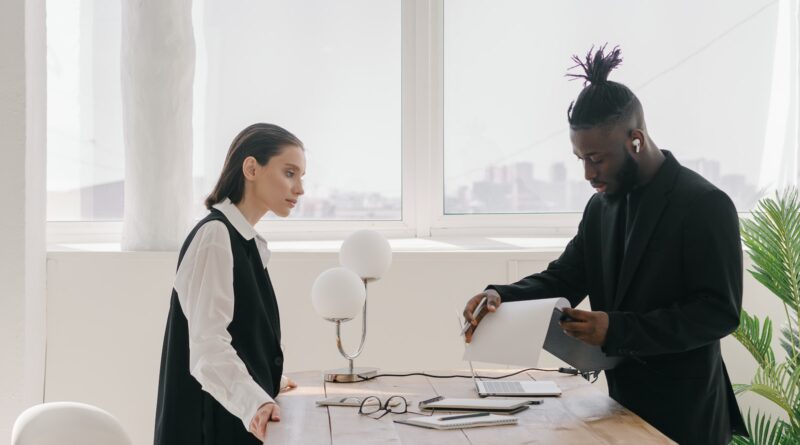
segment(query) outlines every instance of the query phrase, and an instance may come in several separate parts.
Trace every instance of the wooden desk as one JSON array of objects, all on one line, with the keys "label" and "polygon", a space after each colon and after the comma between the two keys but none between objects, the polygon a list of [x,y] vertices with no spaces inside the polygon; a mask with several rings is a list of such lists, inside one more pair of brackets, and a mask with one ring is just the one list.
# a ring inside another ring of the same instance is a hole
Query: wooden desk
[{"label": "wooden desk", "polygon": [[[511,379],[524,379],[553,380],[562,388],[563,396],[556,398],[543,398],[544,402],[516,415],[519,419],[519,425],[442,431],[393,423],[393,419],[404,418],[415,414],[389,414],[379,421],[357,414],[358,409],[350,407],[317,407],[314,402],[326,397],[342,395],[376,395],[384,399],[391,395],[401,395],[409,400],[409,410],[418,411],[416,402],[439,395],[453,397],[477,397],[471,379],[436,379],[424,377],[380,377],[371,381],[349,384],[324,383],[321,371],[288,374],[300,385],[297,389],[280,395],[277,400],[281,408],[281,422],[269,424],[266,444],[322,444],[341,445],[382,443],[405,444],[612,444],[618,445],[667,444],[674,443],[650,425],[580,377],[551,372],[533,372],[519,375]],[[457,372],[428,372],[434,374],[453,374]]]}]

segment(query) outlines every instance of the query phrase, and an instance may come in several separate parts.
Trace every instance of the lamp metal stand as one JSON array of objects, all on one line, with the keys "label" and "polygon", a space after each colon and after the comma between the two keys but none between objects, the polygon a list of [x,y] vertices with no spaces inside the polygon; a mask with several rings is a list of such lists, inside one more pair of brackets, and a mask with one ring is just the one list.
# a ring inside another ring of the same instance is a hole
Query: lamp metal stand
[{"label": "lamp metal stand", "polygon": [[347,383],[361,381],[373,377],[377,374],[378,369],[369,367],[354,367],[354,359],[358,357],[363,350],[365,343],[367,327],[367,312],[368,282],[376,280],[371,278],[362,279],[365,287],[365,299],[362,318],[362,332],[360,344],[357,350],[352,354],[348,354],[343,347],[341,337],[341,323],[350,319],[331,319],[336,325],[336,340],[338,349],[342,356],[350,362],[348,368],[339,368],[327,370],[324,373],[325,382],[332,382]]}]

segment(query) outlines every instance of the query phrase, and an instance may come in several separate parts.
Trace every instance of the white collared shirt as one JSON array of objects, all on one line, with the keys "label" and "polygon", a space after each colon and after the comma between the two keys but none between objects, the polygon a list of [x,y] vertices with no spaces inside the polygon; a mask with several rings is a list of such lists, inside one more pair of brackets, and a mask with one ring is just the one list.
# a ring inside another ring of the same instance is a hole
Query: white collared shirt
[{"label": "white collared shirt", "polygon": [[[199,228],[183,257],[173,284],[188,324],[189,346],[190,357],[189,361],[190,373],[201,385],[202,389],[208,393],[231,413],[241,419],[247,431],[253,417],[262,404],[274,401],[253,379],[231,343],[231,336],[227,329],[232,320],[234,311],[233,256],[228,229],[222,221],[210,221]],[[245,218],[241,211],[227,199],[213,207],[223,213],[234,228],[247,240],[255,239],[262,264],[266,267],[270,254],[266,241]],[[286,377],[281,378],[281,389],[286,385]]]}]

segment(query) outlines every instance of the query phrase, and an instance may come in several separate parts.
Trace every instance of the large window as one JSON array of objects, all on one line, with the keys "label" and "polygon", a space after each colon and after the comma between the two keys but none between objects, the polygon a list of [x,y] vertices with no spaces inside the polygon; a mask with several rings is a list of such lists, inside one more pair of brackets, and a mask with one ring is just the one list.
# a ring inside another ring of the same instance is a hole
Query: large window
[{"label": "large window", "polygon": [[120,82],[120,6],[119,1],[89,0],[48,0],[46,4],[47,48],[47,215],[49,221],[88,221],[121,220],[123,215],[124,159]]},{"label": "large window", "polygon": [[446,0],[444,6],[444,187],[446,214],[581,212],[592,191],[583,178],[583,168],[572,153],[566,119],[568,104],[577,97],[583,84],[564,78],[572,54],[584,55],[592,44],[621,45],[624,62],[610,77],[628,85],[642,101],[649,131],[659,148],[671,150],[684,165],[695,170],[729,193],[740,211],[749,211],[763,189],[796,180],[796,118],[789,109],[796,106],[796,90],[797,16],[787,7],[791,2],[761,1],[592,1]]},{"label": "large window", "polygon": [[[740,212],[748,212],[765,191],[798,182],[798,6],[791,0],[628,1],[420,0],[240,0],[230,1],[194,0],[192,9],[196,47],[196,63],[193,104],[194,119],[193,184],[196,218],[204,213],[202,202],[217,178],[230,142],[239,130],[256,121],[283,125],[303,140],[307,149],[306,195],[291,218],[310,222],[284,225],[309,230],[349,230],[366,222],[373,227],[424,236],[454,229],[485,230],[535,228],[570,234],[591,192],[569,143],[566,110],[583,85],[565,78],[572,54],[585,54],[593,44],[621,45],[624,62],[611,78],[629,85],[642,101],[649,131],[656,143],[730,194]],[[48,90],[48,220],[52,222],[118,221],[122,219],[125,169],[121,119],[120,58],[121,9],[119,0],[47,0]]]},{"label": "large window", "polygon": [[[197,49],[194,106],[194,188],[197,218],[205,212],[202,203],[215,184],[231,140],[239,131],[253,122],[271,122],[285,127],[305,142],[309,170],[305,180],[306,194],[291,218],[337,220],[401,220],[401,107],[400,0],[225,1],[195,0],[193,6],[194,27]],[[48,221],[122,220],[125,167],[121,118],[120,61],[120,1],[101,0],[48,0]]]},{"label": "large window", "polygon": [[300,138],[306,146],[308,167],[305,182],[306,193],[291,217],[306,219],[371,220],[401,220],[401,31],[400,0],[223,1],[195,0],[195,32],[198,50],[195,104],[195,189],[198,214],[203,212],[202,202],[216,181],[230,142],[239,130],[254,122],[270,122],[283,126]]}]

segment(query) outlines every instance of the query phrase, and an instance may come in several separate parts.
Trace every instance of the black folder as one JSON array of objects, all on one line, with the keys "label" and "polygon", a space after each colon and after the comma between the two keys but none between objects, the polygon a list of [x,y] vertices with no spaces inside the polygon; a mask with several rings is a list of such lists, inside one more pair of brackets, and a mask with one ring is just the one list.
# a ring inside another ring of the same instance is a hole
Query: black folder
[{"label": "black folder", "polygon": [[559,325],[562,312],[556,307],[552,314],[543,348],[550,353],[568,364],[579,371],[586,372],[612,369],[623,360],[621,357],[609,357],[602,351],[600,347],[591,345],[566,334]]}]

